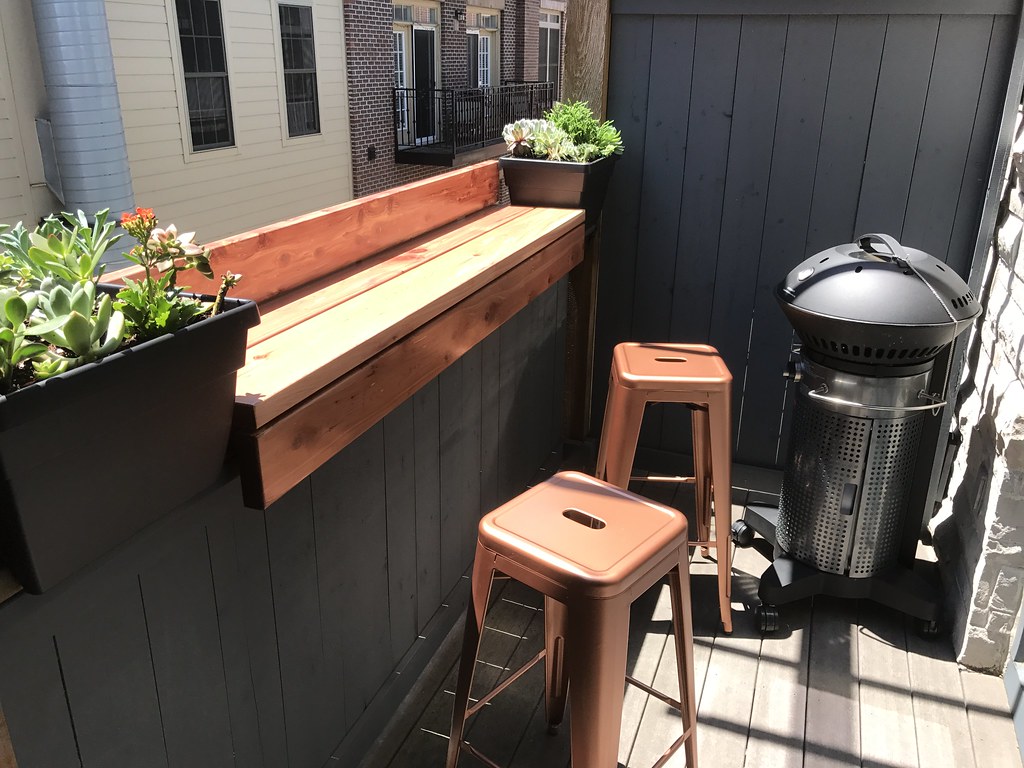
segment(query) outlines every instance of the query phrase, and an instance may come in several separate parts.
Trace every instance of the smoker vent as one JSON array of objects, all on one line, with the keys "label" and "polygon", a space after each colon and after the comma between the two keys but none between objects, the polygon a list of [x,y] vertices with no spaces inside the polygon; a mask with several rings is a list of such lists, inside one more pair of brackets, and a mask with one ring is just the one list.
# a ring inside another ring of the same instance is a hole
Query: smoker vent
[{"label": "smoker vent", "polygon": [[922,361],[933,358],[945,345],[935,345],[927,347],[883,347],[857,344],[831,339],[824,338],[808,333],[805,338],[812,346],[826,353],[839,354],[845,357],[852,357],[874,362],[905,361]]}]

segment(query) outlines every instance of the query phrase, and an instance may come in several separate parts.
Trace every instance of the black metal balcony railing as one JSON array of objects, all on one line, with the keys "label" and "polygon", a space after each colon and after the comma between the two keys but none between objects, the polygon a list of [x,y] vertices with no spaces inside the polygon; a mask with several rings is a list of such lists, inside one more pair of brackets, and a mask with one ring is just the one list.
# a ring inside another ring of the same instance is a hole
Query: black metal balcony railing
[{"label": "black metal balcony railing", "polygon": [[455,155],[502,142],[502,130],[506,124],[522,118],[538,118],[553,105],[555,84],[549,83],[526,83],[466,89],[431,89],[393,88],[396,160],[428,164],[451,165]]}]

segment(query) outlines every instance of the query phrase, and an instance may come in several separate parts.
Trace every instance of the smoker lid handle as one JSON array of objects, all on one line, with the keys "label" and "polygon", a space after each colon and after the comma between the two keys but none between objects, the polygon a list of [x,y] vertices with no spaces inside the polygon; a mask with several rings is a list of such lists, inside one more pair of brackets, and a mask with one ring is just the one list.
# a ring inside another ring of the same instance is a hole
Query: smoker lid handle
[{"label": "smoker lid handle", "polygon": [[[891,261],[895,262],[901,265],[905,265],[909,258],[908,254],[901,244],[894,238],[886,234],[878,233],[869,233],[860,236],[857,240],[859,246],[866,252],[872,255]],[[875,249],[872,245],[872,241],[879,241],[889,248],[889,253]]]},{"label": "smoker lid handle", "polygon": [[909,412],[935,410],[946,405],[946,401],[931,402],[926,405],[914,406],[880,406],[861,403],[833,396],[826,395],[827,387],[823,386],[816,389],[807,389],[807,395],[811,398],[833,404],[872,411],[897,412]]}]

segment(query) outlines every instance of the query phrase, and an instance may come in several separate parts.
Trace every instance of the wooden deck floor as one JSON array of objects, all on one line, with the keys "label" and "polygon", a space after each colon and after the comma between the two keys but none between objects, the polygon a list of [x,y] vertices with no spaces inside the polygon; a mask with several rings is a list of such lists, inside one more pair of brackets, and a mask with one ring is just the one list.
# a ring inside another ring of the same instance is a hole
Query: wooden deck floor
[{"label": "wooden deck floor", "polygon": [[[727,636],[719,630],[713,563],[695,555],[691,573],[694,608],[699,763],[702,768],[868,766],[892,768],[1022,768],[1001,679],[957,669],[948,637],[925,641],[916,634],[912,621],[868,602],[822,598],[781,607],[782,630],[762,639],[753,620],[758,578],[769,560],[753,547],[737,551],[734,563],[734,632]],[[569,764],[567,727],[550,737],[544,724],[542,671],[539,665],[490,703],[470,724],[467,739],[501,765],[516,768],[566,768]],[[461,627],[456,628],[439,657],[433,676],[440,682],[425,685],[409,699],[363,768],[423,768],[444,765]],[[509,581],[493,599],[484,635],[473,695],[479,696],[537,652],[543,642],[542,598],[522,585]],[[654,588],[633,606],[629,663],[632,675],[676,696],[674,661],[666,586]],[[680,732],[678,716],[660,701],[627,686],[620,744],[619,766],[651,766]],[[634,489],[685,510],[689,504],[672,485],[647,483]],[[474,768],[482,764],[465,754],[459,765]],[[681,750],[668,765],[684,766]]]}]

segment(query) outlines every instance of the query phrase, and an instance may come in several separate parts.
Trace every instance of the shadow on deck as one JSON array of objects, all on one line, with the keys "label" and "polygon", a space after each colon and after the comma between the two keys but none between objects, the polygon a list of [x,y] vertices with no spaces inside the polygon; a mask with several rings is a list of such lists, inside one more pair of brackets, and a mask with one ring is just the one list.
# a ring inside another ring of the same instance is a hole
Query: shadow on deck
[{"label": "shadow on deck", "polygon": [[[759,575],[769,563],[764,553],[755,548],[736,550],[734,562],[734,633],[722,634],[718,618],[715,563],[695,553],[691,564],[698,706],[698,751],[700,768],[752,768],[844,766],[1021,768],[1021,763],[1001,679],[958,669],[948,636],[926,641],[916,634],[913,621],[872,603],[819,597],[781,607],[781,630],[762,638],[754,620]],[[556,735],[549,735],[544,718],[542,668],[538,665],[483,709],[467,727],[467,740],[499,764],[511,768],[569,768],[568,721]],[[462,622],[450,634],[428,674],[420,681],[361,768],[420,768],[445,765]],[[494,588],[472,693],[477,698],[531,657],[543,646],[543,597],[514,581]],[[676,697],[677,691],[667,584],[661,584],[634,603],[631,618],[629,666],[632,675]],[[678,714],[653,697],[627,685],[619,752],[620,768],[650,767],[680,732]],[[631,489],[685,511],[693,508],[689,488],[663,483],[641,483]],[[475,768],[481,764],[467,753],[459,765]],[[667,765],[684,766],[682,750]]]}]

